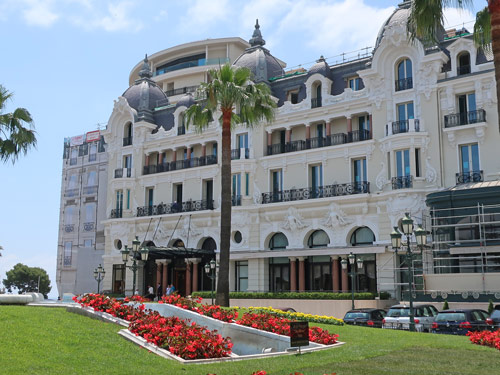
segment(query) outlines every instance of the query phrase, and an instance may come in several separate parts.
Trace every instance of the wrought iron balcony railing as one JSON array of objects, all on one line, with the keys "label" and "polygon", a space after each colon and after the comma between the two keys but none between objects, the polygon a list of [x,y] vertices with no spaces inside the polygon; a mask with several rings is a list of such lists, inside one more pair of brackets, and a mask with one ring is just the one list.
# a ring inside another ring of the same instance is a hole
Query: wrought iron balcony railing
[{"label": "wrought iron balcony railing", "polygon": [[197,157],[189,159],[173,161],[155,165],[143,166],[143,175],[153,174],[190,168],[209,165],[217,164],[217,156],[213,155],[206,155],[208,156]]},{"label": "wrought iron balcony railing", "polygon": [[409,89],[413,88],[413,82],[412,77],[410,77],[401,79],[395,81],[395,91],[400,91]]},{"label": "wrought iron balcony railing", "polygon": [[160,203],[162,204],[155,205],[138,207],[136,215],[137,217],[150,216],[169,214],[184,212],[189,212],[207,210],[214,210],[214,200],[202,200],[194,201],[190,200],[180,203],[176,202],[168,204]]},{"label": "wrought iron balcony railing", "polygon": [[369,182],[365,181],[360,182],[356,182],[341,184],[337,184],[314,188],[304,188],[285,190],[278,190],[266,193],[262,193],[262,204],[293,201],[302,200],[333,197],[357,194],[369,193]]},{"label": "wrought iron balcony railing", "polygon": [[74,224],[67,224],[65,225],[64,226],[64,230],[66,233],[70,233],[74,231],[74,226],[75,228]]},{"label": "wrought iron balcony railing", "polygon": [[[231,160],[236,160],[241,159],[242,154],[241,151],[243,149],[238,148],[236,149],[232,149],[231,152]],[[244,157],[245,159],[249,159],[249,148],[244,148]]]},{"label": "wrought iron balcony railing", "polygon": [[463,75],[471,73],[471,67],[472,66],[468,65],[457,66],[457,75]]},{"label": "wrought iron balcony railing", "polygon": [[241,206],[241,200],[242,196],[240,195],[232,195],[231,200],[232,206]]},{"label": "wrought iron balcony railing", "polygon": [[188,86],[180,88],[179,88],[166,91],[165,93],[167,97],[184,94],[192,92],[194,92],[200,87],[198,86]]},{"label": "wrought iron balcony railing", "polygon": [[127,146],[132,145],[132,137],[124,137],[123,140],[123,146]]},{"label": "wrought iron balcony railing", "polygon": [[394,190],[408,188],[412,188],[413,186],[413,176],[409,175],[407,176],[403,176],[393,177],[392,180],[392,189]]},{"label": "wrought iron balcony railing", "polygon": [[112,208],[110,217],[113,218],[122,218],[122,209],[113,209]]},{"label": "wrought iron balcony railing", "polygon": [[84,231],[88,231],[86,232],[93,231],[95,228],[95,223],[93,222],[87,222],[83,224],[83,227]]},{"label": "wrought iron balcony railing", "polygon": [[186,132],[186,127],[184,126],[178,126],[177,131],[177,135],[184,135]]},{"label": "wrought iron balcony railing", "polygon": [[466,172],[456,173],[456,183],[457,185],[466,183],[475,182],[483,182],[483,170],[478,170],[480,171],[472,171]]},{"label": "wrought iron balcony railing", "polygon": [[322,107],[322,98],[320,97],[316,97],[318,98],[312,98],[311,101],[311,108],[315,108]]},{"label": "wrought iron balcony railing", "polygon": [[89,186],[83,187],[83,194],[88,195],[96,194],[97,192],[98,186],[96,185],[92,186]]},{"label": "wrought iron balcony railing", "polygon": [[486,121],[485,116],[485,109],[478,109],[478,110],[459,113],[444,116],[445,128],[447,128],[465,125],[477,123],[484,122]]},{"label": "wrought iron balcony railing", "polygon": [[[392,122],[391,126],[392,134],[397,134],[411,132],[416,131],[414,132],[419,132],[420,130],[419,120],[417,119],[409,119],[407,120],[401,120]],[[387,135],[391,135],[387,129],[386,134]]]}]

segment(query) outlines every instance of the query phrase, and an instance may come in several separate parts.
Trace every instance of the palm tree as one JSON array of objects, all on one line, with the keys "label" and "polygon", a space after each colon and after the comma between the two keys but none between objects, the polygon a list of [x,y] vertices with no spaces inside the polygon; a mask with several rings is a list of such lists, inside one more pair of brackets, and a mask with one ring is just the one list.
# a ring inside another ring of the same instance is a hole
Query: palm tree
[{"label": "palm tree", "polygon": [[[407,26],[408,32],[411,40],[420,39],[425,43],[427,41],[437,42],[437,32],[442,26],[444,18],[444,9],[447,7],[455,7],[463,9],[471,9],[473,2],[472,0],[412,0],[411,10]],[[477,47],[485,49],[491,48],[494,56],[495,78],[496,82],[497,98],[500,98],[500,0],[487,0],[488,5],[476,14],[476,21],[474,27],[474,41]],[[500,120],[500,100],[497,100],[497,111]]]},{"label": "palm tree", "polygon": [[[10,158],[14,164],[20,154],[26,154],[31,147],[36,147],[36,137],[35,132],[32,128],[33,124],[33,120],[28,110],[21,108],[17,108],[11,113],[4,113],[5,106],[7,101],[14,95],[0,84],[0,160],[7,162]],[[28,128],[23,125],[28,124]]]},{"label": "palm tree", "polygon": [[232,68],[229,64],[225,64],[218,70],[210,70],[208,74],[210,79],[209,83],[202,83],[198,91],[207,100],[194,104],[185,112],[186,126],[193,124],[199,132],[207,127],[214,118],[216,111],[220,111],[221,115],[219,119],[222,125],[222,139],[221,190],[220,249],[219,274],[216,291],[216,303],[222,306],[229,306],[229,266],[231,223],[231,129],[238,124],[244,124],[249,128],[264,120],[268,122],[272,121],[274,117],[274,109],[276,105],[271,96],[269,87],[265,83],[254,84],[250,81],[251,73],[248,68]]}]

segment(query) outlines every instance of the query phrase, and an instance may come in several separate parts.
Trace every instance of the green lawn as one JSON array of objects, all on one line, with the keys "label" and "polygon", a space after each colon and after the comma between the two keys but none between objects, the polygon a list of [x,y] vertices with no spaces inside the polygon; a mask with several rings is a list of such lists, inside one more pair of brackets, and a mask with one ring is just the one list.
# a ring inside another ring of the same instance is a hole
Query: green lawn
[{"label": "green lawn", "polygon": [[203,374],[214,373],[220,375],[226,374],[249,375],[254,371],[265,370],[269,374],[288,374],[298,371],[307,375],[328,373],[350,374],[497,374],[500,367],[500,351],[471,344],[466,337],[458,337],[347,326],[318,325],[340,335],[340,340],[347,342],[343,347],[319,352],[275,358],[206,365],[185,365],[158,357],[124,339],[116,333],[121,327],[67,312],[60,308],[29,307],[23,306],[0,306],[0,374],[107,374]]}]

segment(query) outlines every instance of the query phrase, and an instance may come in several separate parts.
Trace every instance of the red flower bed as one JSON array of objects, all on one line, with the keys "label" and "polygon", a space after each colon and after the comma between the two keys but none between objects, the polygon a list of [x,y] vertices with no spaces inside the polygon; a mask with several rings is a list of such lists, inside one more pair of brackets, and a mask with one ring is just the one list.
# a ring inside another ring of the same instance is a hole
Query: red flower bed
[{"label": "red flower bed", "polygon": [[472,343],[480,345],[487,346],[500,350],[500,330],[491,332],[491,331],[468,332],[467,335]]},{"label": "red flower bed", "polygon": [[201,298],[199,298],[195,301],[182,297],[179,295],[168,295],[170,296],[165,296],[158,302],[161,303],[170,304],[175,306],[195,312],[201,315],[208,316],[221,321],[226,322],[232,323],[238,316],[238,312],[234,309],[223,309],[219,306],[215,305],[207,305],[201,304]]},{"label": "red flower bed", "polygon": [[[242,318],[235,323],[270,332],[276,333],[281,335],[290,336],[290,319],[283,318],[267,313],[247,313],[242,316]],[[331,345],[337,342],[338,335],[329,333],[329,332],[318,327],[313,327],[309,329],[309,341],[310,341],[326,345]]]}]

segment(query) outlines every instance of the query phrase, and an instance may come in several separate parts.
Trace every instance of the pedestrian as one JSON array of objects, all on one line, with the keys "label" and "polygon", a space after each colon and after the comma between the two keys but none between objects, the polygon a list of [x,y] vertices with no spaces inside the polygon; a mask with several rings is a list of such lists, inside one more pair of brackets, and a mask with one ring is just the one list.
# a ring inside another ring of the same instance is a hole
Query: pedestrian
[{"label": "pedestrian", "polygon": [[146,298],[153,300],[155,296],[154,294],[154,290],[152,286],[148,286],[148,295],[147,293]]},{"label": "pedestrian", "polygon": [[158,283],[157,288],[157,298],[158,302],[160,300],[162,296],[162,292],[161,283]]}]

